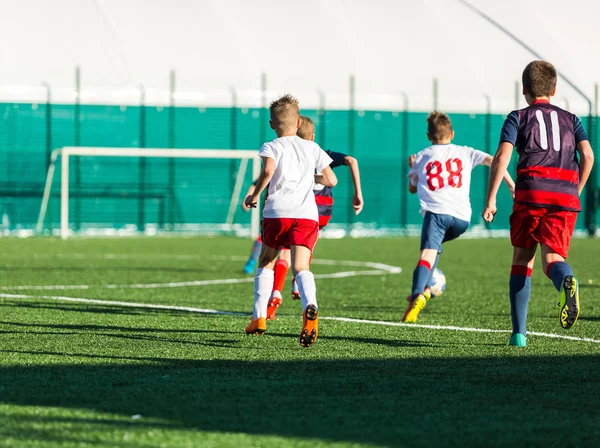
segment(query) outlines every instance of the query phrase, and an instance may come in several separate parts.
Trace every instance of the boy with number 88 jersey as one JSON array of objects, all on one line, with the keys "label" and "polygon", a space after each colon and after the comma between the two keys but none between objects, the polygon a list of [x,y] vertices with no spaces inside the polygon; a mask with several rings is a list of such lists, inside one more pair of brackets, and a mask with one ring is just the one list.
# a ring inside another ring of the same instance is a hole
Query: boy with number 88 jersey
[{"label": "boy with number 88 jersey", "polygon": [[[409,157],[409,192],[418,193],[421,209],[421,213],[424,217],[420,244],[421,256],[413,273],[412,292],[407,298],[409,305],[402,319],[403,322],[412,323],[416,322],[419,313],[425,306],[431,295],[428,288],[440,254],[443,243],[457,238],[467,230],[472,213],[469,196],[472,169],[479,165],[491,166],[492,157],[484,152],[465,146],[459,146],[451,143],[454,133],[449,116],[434,110],[427,118],[428,126],[427,135],[432,144],[417,154]],[[514,190],[514,183],[507,173],[504,179],[511,190]]]},{"label": "boy with number 88 jersey", "polygon": [[[544,61],[534,61],[527,65],[522,74],[523,91],[528,107],[510,113],[505,121],[501,132],[500,143],[491,168],[486,207],[482,215],[486,221],[491,222],[496,212],[496,196],[499,180],[506,171],[514,146],[519,155],[514,209],[510,219],[511,242],[514,248],[509,287],[513,332],[508,345],[526,347],[526,322],[528,303],[531,290],[531,275],[538,243],[541,247],[543,270],[560,293],[559,306],[559,320],[561,327],[568,329],[574,325],[579,315],[579,292],[578,281],[566,260],[580,205],[579,197],[591,172],[594,156],[586,134],[579,119],[569,112],[550,104],[550,99],[556,92],[557,72],[553,65]],[[581,158],[578,163],[577,152]]]}]

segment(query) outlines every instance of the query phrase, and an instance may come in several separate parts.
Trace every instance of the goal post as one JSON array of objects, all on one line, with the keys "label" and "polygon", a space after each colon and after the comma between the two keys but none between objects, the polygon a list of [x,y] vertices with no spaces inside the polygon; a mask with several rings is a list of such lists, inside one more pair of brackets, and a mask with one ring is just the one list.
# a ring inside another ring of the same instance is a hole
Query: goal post
[{"label": "goal post", "polygon": [[[108,157],[178,159],[222,159],[229,160],[236,159],[240,161],[228,206],[224,224],[231,226],[233,223],[234,215],[239,204],[246,173],[249,162],[252,162],[252,179],[256,179],[260,173],[261,161],[256,150],[185,149],[143,148],[91,147],[71,146],[53,150],[47,173],[40,211],[36,227],[37,233],[42,233],[52,191],[53,180],[56,169],[57,159],[61,158],[60,169],[60,235],[63,240],[69,237],[69,208],[70,192],[69,165],[70,157]],[[251,209],[250,231],[252,238],[259,235],[259,212],[258,208]]]}]

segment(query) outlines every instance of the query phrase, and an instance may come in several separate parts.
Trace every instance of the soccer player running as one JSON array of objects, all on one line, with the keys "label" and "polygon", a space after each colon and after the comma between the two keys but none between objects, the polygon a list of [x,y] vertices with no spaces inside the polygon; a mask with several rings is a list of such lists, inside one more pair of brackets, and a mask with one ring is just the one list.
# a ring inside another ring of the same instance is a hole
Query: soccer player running
[{"label": "soccer player running", "polygon": [[[364,205],[360,179],[360,174],[358,162],[354,157],[338,152],[327,150],[325,152],[333,159],[329,166],[333,169],[345,165],[349,167],[354,187],[354,194],[351,204],[356,216],[360,213]],[[283,290],[290,262],[290,251],[283,248],[275,265],[274,272],[275,277],[273,289],[267,310],[267,319],[273,321],[276,317],[276,311],[283,301],[281,291]],[[331,219],[334,202],[332,188],[321,184],[315,184],[313,190],[319,214],[319,230],[323,229]],[[301,115],[301,125],[297,132],[298,137],[315,142],[315,126],[313,120],[308,117]],[[292,282],[292,299],[300,299],[295,278]]]},{"label": "soccer player running", "polygon": [[586,134],[579,119],[569,112],[551,104],[549,99],[556,93],[557,73],[553,65],[544,61],[533,61],[526,66],[522,74],[523,91],[528,107],[511,112],[505,120],[501,133],[499,146],[492,164],[487,195],[487,203],[482,218],[491,223],[497,210],[496,196],[500,180],[506,171],[515,146],[519,155],[517,171],[515,202],[510,219],[510,230],[511,242],[514,247],[509,287],[513,331],[508,345],[526,346],[526,318],[531,289],[531,275],[538,243],[541,247],[543,269],[559,293],[559,321],[562,328],[569,329],[576,323],[580,311],[579,294],[579,283],[566,259],[580,206],[579,197],[591,172],[594,156]]},{"label": "soccer player running", "polygon": [[[449,116],[434,110],[427,118],[428,128],[427,136],[432,145],[409,157],[410,170],[408,175],[409,181],[408,188],[411,193],[418,193],[421,209],[421,213],[424,217],[421,236],[420,258],[413,273],[412,292],[407,298],[409,305],[401,321],[408,323],[416,322],[420,311],[424,308],[431,295],[428,286],[442,250],[442,244],[457,238],[467,230],[472,214],[469,195],[472,168],[478,165],[491,166],[492,157],[484,152],[465,146],[459,146],[451,143],[454,137],[454,132]],[[511,191],[514,189],[514,184],[507,172],[504,178]]]},{"label": "soccer player running", "polygon": [[318,337],[318,309],[314,276],[309,269],[310,257],[318,237],[318,212],[312,188],[315,182],[332,187],[336,185],[337,179],[329,165],[333,161],[316,143],[302,139],[295,134],[301,124],[298,101],[290,95],[286,95],[270,104],[270,124],[277,134],[277,138],[264,144],[259,151],[263,164],[254,192],[245,198],[245,205],[256,208],[262,191],[268,186],[268,196],[264,205],[262,226],[263,242],[255,276],[253,317],[245,330],[247,334],[263,334],[266,330],[266,312],[273,285],[275,261],[281,247],[290,247],[292,267],[297,280],[303,308],[303,325],[300,336],[300,345],[309,347]]}]

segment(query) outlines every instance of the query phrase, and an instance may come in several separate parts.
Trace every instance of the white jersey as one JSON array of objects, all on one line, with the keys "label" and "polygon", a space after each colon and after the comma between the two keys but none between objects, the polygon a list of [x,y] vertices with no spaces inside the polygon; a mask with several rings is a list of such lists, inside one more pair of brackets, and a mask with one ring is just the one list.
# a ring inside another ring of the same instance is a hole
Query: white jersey
[{"label": "white jersey", "polygon": [[419,152],[408,175],[412,186],[416,186],[421,208],[421,212],[424,216],[427,211],[437,214],[447,214],[462,220],[469,221],[472,213],[469,195],[470,190],[471,172],[474,167],[483,163],[488,156],[486,153],[469,147],[450,144],[435,144]]},{"label": "white jersey", "polygon": [[264,218],[285,218],[308,219],[318,221],[318,211],[313,192],[315,172],[321,172],[333,161],[316,143],[295,136],[277,138],[264,144],[259,151],[259,156],[274,159],[275,163],[275,171],[268,187],[268,195],[263,212]]}]

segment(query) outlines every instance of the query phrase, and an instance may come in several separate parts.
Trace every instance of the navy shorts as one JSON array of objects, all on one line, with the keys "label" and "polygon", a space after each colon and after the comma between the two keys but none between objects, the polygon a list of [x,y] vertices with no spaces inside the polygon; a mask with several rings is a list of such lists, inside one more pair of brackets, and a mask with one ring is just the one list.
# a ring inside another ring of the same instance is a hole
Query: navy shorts
[{"label": "navy shorts", "polygon": [[435,249],[442,253],[442,243],[456,239],[466,231],[469,225],[468,221],[462,220],[446,214],[438,214],[426,212],[424,219],[422,230],[420,249]]}]

